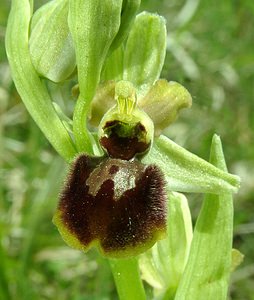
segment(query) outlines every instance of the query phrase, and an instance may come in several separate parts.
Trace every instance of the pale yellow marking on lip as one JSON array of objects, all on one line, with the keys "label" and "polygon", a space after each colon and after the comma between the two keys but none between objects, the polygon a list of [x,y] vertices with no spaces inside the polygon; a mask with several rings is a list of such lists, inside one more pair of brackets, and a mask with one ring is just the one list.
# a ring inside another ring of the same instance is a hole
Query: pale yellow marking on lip
[{"label": "pale yellow marking on lip", "polygon": [[[144,172],[144,168],[136,164],[135,161],[125,161],[118,159],[107,159],[99,165],[92,171],[87,180],[86,183],[89,189],[88,192],[91,195],[95,197],[102,185],[106,180],[112,180],[114,184],[114,199],[117,201],[126,191],[131,189],[135,187],[135,181],[138,173]],[[118,171],[112,174],[109,172],[112,166],[118,167]]]}]

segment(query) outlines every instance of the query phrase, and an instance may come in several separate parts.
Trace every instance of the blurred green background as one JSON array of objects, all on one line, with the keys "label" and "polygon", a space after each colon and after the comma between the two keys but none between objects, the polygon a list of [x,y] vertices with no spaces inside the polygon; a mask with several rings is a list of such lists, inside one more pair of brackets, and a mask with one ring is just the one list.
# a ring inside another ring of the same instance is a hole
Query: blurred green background
[{"label": "blurred green background", "polygon": [[[176,123],[167,130],[166,134],[175,141],[203,158],[208,159],[211,139],[214,132],[221,136],[229,171],[242,177],[242,186],[239,193],[235,198],[234,247],[240,250],[245,256],[245,260],[232,276],[229,299],[237,300],[254,299],[253,287],[254,283],[254,182],[253,178],[254,160],[254,0],[209,1],[193,0],[143,0],[141,9],[159,13],[167,18],[168,38],[168,51],[162,77],[182,83],[193,95],[193,107],[183,113]],[[0,5],[0,232],[0,299],[13,299],[28,300],[47,299],[52,300],[117,299],[116,293],[108,264],[93,251],[85,255],[66,246],[51,221],[57,202],[58,193],[66,173],[66,164],[55,153],[26,111],[12,82],[4,47],[4,39],[10,1],[1,0]],[[201,195],[188,195],[194,223],[199,210],[202,199]],[[47,1],[35,1],[37,6]]]}]

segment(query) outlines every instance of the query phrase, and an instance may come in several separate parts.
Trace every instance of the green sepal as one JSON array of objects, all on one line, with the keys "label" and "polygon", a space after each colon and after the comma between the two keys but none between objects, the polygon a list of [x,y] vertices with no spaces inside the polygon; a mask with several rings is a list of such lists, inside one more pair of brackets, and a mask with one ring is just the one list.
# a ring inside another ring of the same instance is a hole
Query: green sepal
[{"label": "green sepal", "polygon": [[[190,299],[201,300],[205,299],[210,300],[218,299],[219,300],[225,300],[227,297],[229,279],[231,268],[231,257],[233,230],[233,201],[231,193],[223,190],[220,195],[208,194],[205,198],[195,226],[189,257],[186,267],[176,294],[175,300]],[[210,162],[225,172],[227,171],[224,158],[221,142],[219,137],[214,134],[211,147]]]},{"label": "green sepal", "polygon": [[100,80],[101,71],[110,46],[118,31],[120,26],[120,20],[122,5],[122,0],[110,0],[106,1],[94,0],[69,0],[69,16],[68,21],[70,30],[74,43],[77,64],[78,78],[80,94],[74,111],[73,120],[73,128],[75,140],[79,152],[85,152],[89,154],[93,154],[91,138],[87,130],[87,115],[89,112],[89,105],[95,93],[98,84]]},{"label": "green sepal", "polygon": [[161,135],[160,137],[154,139],[154,145],[147,156],[143,158],[142,162],[148,164],[154,163],[159,166],[164,173],[170,190],[174,191],[183,192],[208,193],[219,194],[226,192],[237,192],[240,185],[240,181],[239,177],[228,173],[218,168],[188,151],[175,143],[165,136]]},{"label": "green sepal", "polygon": [[28,42],[28,38],[31,13],[30,1],[26,0],[13,0],[11,10],[8,21],[6,36],[6,49],[9,62],[11,68],[12,76],[16,87],[27,109],[48,140],[60,155],[68,161],[72,160],[76,153],[76,150],[68,133],[58,116],[52,104],[51,99],[46,87],[39,77],[32,64],[30,57]]},{"label": "green sepal", "polygon": [[143,12],[137,16],[128,37],[124,57],[124,79],[131,82],[138,87],[142,86],[144,84],[152,84],[159,78],[164,62],[166,51],[166,28],[165,19],[159,15]]},{"label": "green sepal", "polygon": [[192,103],[192,98],[190,94],[182,85],[178,83],[173,81],[169,82],[163,79],[158,79],[151,87],[148,92],[145,96],[140,98],[139,105],[150,117],[153,120],[155,128],[155,135],[159,136],[162,130],[166,128],[177,119],[179,113],[181,109],[190,107]]},{"label": "green sepal", "polygon": [[61,82],[68,78],[73,72],[76,65],[74,48],[67,21],[69,6],[68,0],[55,0],[48,3],[43,6],[37,11],[35,13],[32,20],[32,29],[29,42],[31,58],[33,64],[38,73],[42,76],[54,82]]},{"label": "green sepal", "polygon": [[166,239],[159,241],[150,249],[140,256],[139,262],[142,274],[142,278],[154,288],[154,294],[161,297],[164,295],[163,299],[171,299],[175,292],[184,269],[187,262],[192,238],[192,224],[190,212],[187,200],[183,194],[172,192],[168,193],[168,197],[167,235]]}]

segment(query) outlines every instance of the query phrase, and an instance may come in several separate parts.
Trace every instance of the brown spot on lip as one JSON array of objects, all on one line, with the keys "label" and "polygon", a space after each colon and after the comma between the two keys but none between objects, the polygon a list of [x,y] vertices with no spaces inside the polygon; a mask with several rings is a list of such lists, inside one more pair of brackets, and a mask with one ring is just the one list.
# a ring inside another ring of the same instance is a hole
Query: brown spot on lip
[{"label": "brown spot on lip", "polygon": [[[69,232],[75,236],[84,247],[89,247],[93,241],[98,240],[103,252],[111,256],[115,256],[117,252],[124,256],[126,252],[138,253],[142,252],[152,245],[157,239],[161,232],[166,231],[166,200],[165,185],[162,173],[155,165],[146,166],[137,161],[131,162],[108,158],[97,158],[81,155],[75,162],[60,198],[59,209],[61,213],[61,222],[65,225]],[[104,178],[103,182],[99,188],[97,194],[94,196],[88,193],[89,189],[86,183],[94,169],[102,167],[122,171],[124,181],[130,168],[136,167],[135,180],[135,186],[130,189],[124,185],[122,193],[118,201],[114,201],[114,181],[110,178]]]},{"label": "brown spot on lip", "polygon": [[112,165],[109,170],[109,173],[113,175],[114,174],[119,170],[119,167],[115,165]]}]

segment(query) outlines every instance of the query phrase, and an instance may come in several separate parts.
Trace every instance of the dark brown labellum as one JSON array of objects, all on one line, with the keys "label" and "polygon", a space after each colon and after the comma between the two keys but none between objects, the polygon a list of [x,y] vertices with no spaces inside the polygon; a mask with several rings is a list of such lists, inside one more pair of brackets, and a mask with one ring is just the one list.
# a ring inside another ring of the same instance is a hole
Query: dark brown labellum
[{"label": "dark brown labellum", "polygon": [[58,227],[65,241],[71,246],[78,249],[87,250],[94,245],[98,246],[101,251],[105,256],[116,257],[123,257],[136,255],[151,247],[156,241],[164,236],[166,228],[166,198],[165,185],[162,173],[158,167],[154,165],[145,165],[136,160],[130,161],[101,157],[91,157],[84,155],[80,155],[73,164],[67,181],[61,194],[58,210],[54,218],[54,222]]}]

